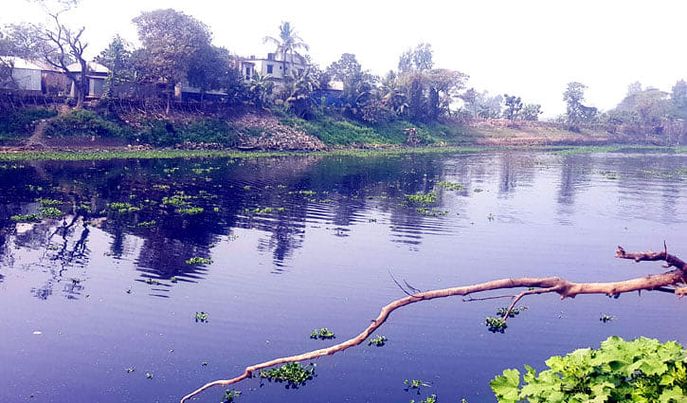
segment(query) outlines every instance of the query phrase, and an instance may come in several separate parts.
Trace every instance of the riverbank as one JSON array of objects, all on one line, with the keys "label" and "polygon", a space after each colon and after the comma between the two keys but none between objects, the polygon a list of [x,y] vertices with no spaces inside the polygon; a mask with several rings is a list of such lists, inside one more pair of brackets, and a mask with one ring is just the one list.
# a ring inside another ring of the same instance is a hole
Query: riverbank
[{"label": "riverbank", "polygon": [[229,158],[244,159],[293,156],[352,156],[356,157],[415,154],[450,154],[487,152],[503,150],[522,151],[546,151],[559,154],[611,153],[616,152],[662,153],[683,154],[687,153],[687,147],[683,146],[673,147],[618,144],[616,145],[590,146],[562,146],[558,145],[550,146],[486,146],[404,147],[396,147],[357,149],[347,149],[343,148],[317,151],[251,151],[229,150],[189,150],[167,149],[137,149],[127,148],[42,150],[4,149],[0,148],[0,161],[54,160],[59,161],[85,161],[127,159],[163,159],[186,158]]}]

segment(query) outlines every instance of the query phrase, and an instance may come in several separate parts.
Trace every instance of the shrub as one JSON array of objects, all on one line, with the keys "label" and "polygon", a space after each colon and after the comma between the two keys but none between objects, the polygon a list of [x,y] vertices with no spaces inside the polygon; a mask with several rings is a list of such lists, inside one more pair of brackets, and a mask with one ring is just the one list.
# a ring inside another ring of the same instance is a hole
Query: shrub
[{"label": "shrub", "polygon": [[122,137],[127,134],[126,130],[115,122],[103,118],[92,111],[84,110],[75,110],[65,115],[58,117],[50,122],[46,129],[46,135],[56,137],[83,136],[116,137]]},{"label": "shrub", "polygon": [[27,109],[23,109],[11,111],[0,111],[0,134],[9,137],[27,136],[31,134],[35,128],[35,126],[39,120],[53,117],[57,114],[56,110],[44,108],[29,108]]},{"label": "shrub", "polygon": [[640,338],[630,341],[626,341],[618,337],[611,337],[601,343],[600,349],[579,349],[564,356],[554,356],[545,361],[549,369],[537,373],[531,366],[525,366],[526,371],[523,377],[524,385],[520,385],[520,372],[516,369],[508,369],[491,381],[490,385],[499,402],[603,402],[684,402],[687,394],[687,360],[684,348],[676,342],[661,343],[656,339]]}]

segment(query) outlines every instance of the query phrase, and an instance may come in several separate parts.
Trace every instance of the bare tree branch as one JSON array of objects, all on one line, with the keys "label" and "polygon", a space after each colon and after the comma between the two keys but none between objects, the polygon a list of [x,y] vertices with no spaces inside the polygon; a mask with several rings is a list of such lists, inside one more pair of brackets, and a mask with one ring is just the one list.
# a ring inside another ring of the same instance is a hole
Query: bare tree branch
[{"label": "bare tree branch", "polygon": [[[383,307],[375,320],[356,336],[333,346],[296,355],[281,357],[247,367],[242,374],[233,378],[212,381],[182,397],[180,402],[183,403],[211,387],[232,385],[251,377],[256,371],[286,363],[306,361],[333,354],[361,344],[386,321],[392,312],[404,306],[423,301],[454,296],[465,296],[488,291],[518,288],[529,288],[516,295],[504,317],[505,318],[522,298],[528,295],[556,293],[563,299],[585,294],[604,294],[612,296],[635,291],[648,290],[664,290],[685,284],[687,277],[687,265],[680,259],[667,253],[666,247],[663,252],[641,252],[627,253],[620,245],[616,251],[616,258],[631,259],[637,261],[664,261],[675,269],[660,274],[614,282],[586,283],[576,283],[557,277],[531,278],[527,277],[501,279],[470,285],[433,290],[412,294],[393,301]],[[675,289],[675,294],[681,296],[687,294],[687,286]],[[405,289],[394,279],[397,285],[406,293]]]}]

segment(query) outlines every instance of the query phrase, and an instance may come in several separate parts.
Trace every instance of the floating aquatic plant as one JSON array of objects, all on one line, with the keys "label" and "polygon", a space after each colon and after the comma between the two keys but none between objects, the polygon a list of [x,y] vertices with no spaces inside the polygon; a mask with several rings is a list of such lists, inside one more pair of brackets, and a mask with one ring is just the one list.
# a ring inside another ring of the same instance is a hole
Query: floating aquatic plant
[{"label": "floating aquatic plant", "polygon": [[204,208],[195,206],[190,206],[192,207],[180,208],[176,209],[175,212],[182,215],[196,215],[201,214],[204,212]]},{"label": "floating aquatic plant", "polygon": [[35,222],[40,221],[41,218],[39,214],[26,214],[14,215],[10,217],[10,220],[14,222]]},{"label": "floating aquatic plant", "polygon": [[422,380],[418,379],[405,379],[404,381],[404,385],[406,385],[405,389],[406,391],[411,390],[417,390],[419,395],[421,389],[425,387],[431,387],[431,384]]},{"label": "floating aquatic plant", "polygon": [[489,331],[493,333],[504,333],[507,326],[506,320],[502,317],[490,317],[485,317],[485,323]]},{"label": "floating aquatic plant", "polygon": [[291,387],[295,388],[299,386],[304,385],[307,381],[312,379],[315,373],[315,364],[311,363],[305,366],[304,366],[298,362],[294,362],[285,364],[279,367],[260,371],[259,376],[263,379],[267,379],[268,381],[283,382],[287,382],[287,388]]},{"label": "floating aquatic plant", "polygon": [[328,339],[332,339],[336,338],[334,332],[325,327],[326,328],[315,329],[311,332],[310,337],[312,339],[318,339],[323,340]]},{"label": "floating aquatic plant", "polygon": [[235,389],[231,389],[225,391],[222,403],[232,403],[241,395],[241,391]]},{"label": "floating aquatic plant", "polygon": [[213,263],[212,259],[208,258],[200,257],[192,257],[186,260],[185,259],[185,263],[189,265],[202,265],[209,264]]},{"label": "floating aquatic plant", "polygon": [[616,318],[612,316],[607,314],[602,314],[599,319],[601,322],[606,323],[614,320]]},{"label": "floating aquatic plant", "polygon": [[408,203],[412,205],[428,205],[436,203],[437,199],[437,194],[433,192],[428,193],[424,193],[406,194],[405,198]]},{"label": "floating aquatic plant", "polygon": [[464,188],[465,187],[461,184],[447,181],[441,181],[436,183],[437,186],[446,189],[446,190],[455,191],[463,190]]},{"label": "floating aquatic plant", "polygon": [[368,341],[368,345],[372,346],[373,345],[377,347],[381,347],[384,346],[388,339],[384,336],[378,335],[376,337],[372,338]]},{"label": "floating aquatic plant", "polygon": [[207,323],[209,318],[209,314],[205,312],[201,311],[202,312],[196,312],[195,315],[195,321],[198,322],[203,323]]},{"label": "floating aquatic plant", "polygon": [[438,401],[436,393],[431,395],[421,400],[416,402],[414,399],[409,401],[411,402],[409,403],[437,403]]}]

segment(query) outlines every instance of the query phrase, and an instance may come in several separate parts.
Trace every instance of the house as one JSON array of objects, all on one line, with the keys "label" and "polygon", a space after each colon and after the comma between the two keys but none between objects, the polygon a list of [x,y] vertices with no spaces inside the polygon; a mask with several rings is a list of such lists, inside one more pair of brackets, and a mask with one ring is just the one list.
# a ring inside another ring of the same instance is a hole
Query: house
[{"label": "house", "polygon": [[3,77],[0,73],[0,88],[27,94],[60,95],[64,95],[67,88],[67,80],[63,73],[41,61],[35,60],[31,60],[10,56],[0,56],[0,70],[4,69],[10,71]]},{"label": "house", "polygon": [[[109,68],[95,62],[88,62],[87,67],[88,71],[86,76],[87,80],[87,98],[101,98],[104,94],[106,81],[109,74]],[[77,73],[80,80],[81,74],[81,67],[80,63],[76,63],[66,66],[70,73]],[[76,97],[76,87],[73,81],[70,86],[70,97]]]},{"label": "house", "polygon": [[282,55],[277,53],[268,53],[266,58],[257,58],[254,56],[240,59],[240,69],[244,78],[249,81],[257,74],[264,77],[270,77],[275,83],[279,83],[283,81],[286,75],[302,71],[306,68],[307,62],[305,58],[297,54],[287,54],[284,61]]}]

